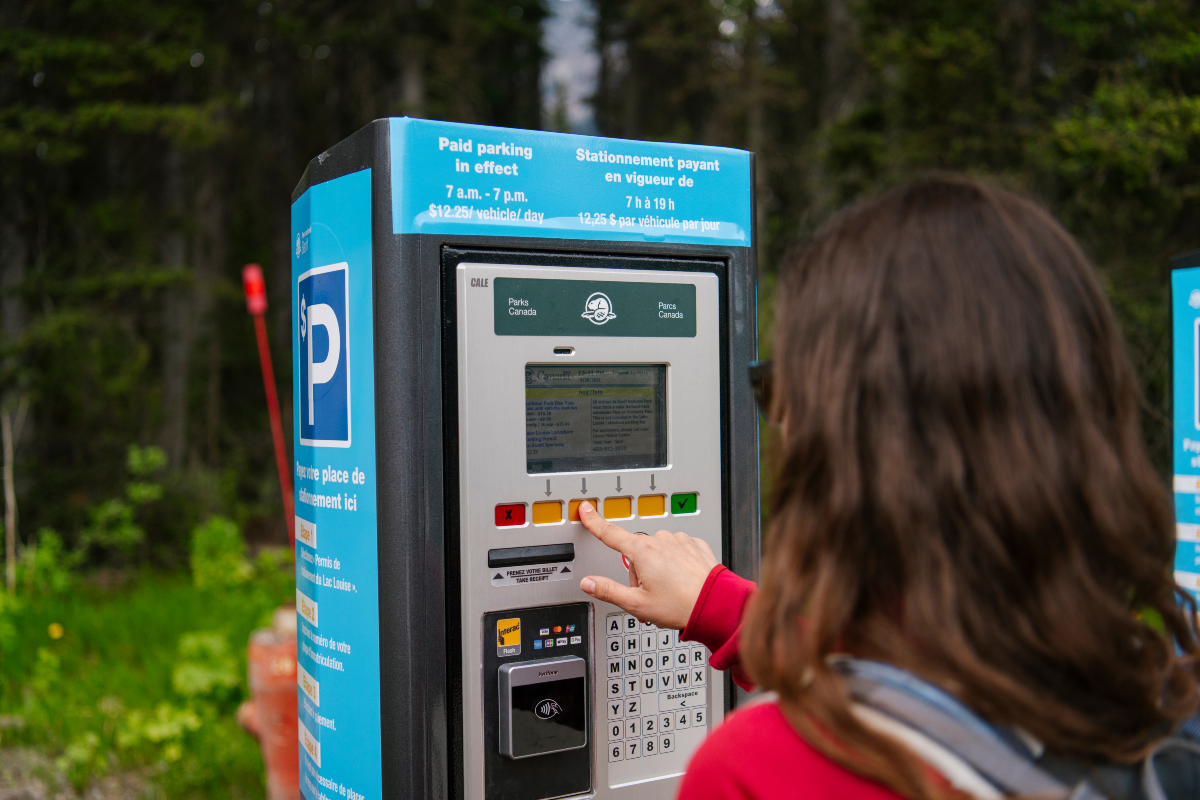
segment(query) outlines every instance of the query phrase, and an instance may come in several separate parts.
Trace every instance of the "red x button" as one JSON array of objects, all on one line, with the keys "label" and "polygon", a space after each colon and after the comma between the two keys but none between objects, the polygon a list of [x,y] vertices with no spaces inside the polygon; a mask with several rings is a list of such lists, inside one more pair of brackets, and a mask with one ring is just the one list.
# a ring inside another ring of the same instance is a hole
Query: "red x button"
[{"label": "red x button", "polygon": [[526,520],[526,508],[524,504],[504,504],[495,506],[495,524],[499,527],[520,526],[525,524]]}]

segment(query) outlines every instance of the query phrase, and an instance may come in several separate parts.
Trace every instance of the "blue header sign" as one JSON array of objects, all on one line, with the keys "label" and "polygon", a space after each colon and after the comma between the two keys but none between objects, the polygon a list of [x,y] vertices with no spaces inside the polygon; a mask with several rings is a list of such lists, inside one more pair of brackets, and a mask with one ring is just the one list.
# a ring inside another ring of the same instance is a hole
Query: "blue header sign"
[{"label": "blue header sign", "polygon": [[296,556],[300,786],[306,800],[378,800],[382,797],[375,435],[374,426],[371,199],[371,170],[365,170],[310,187],[292,206],[293,338]]},{"label": "blue header sign", "polygon": [[1177,542],[1175,572],[1177,582],[1200,600],[1200,267],[1172,270],[1171,277],[1173,331],[1173,479],[1177,526]]},{"label": "blue header sign", "polygon": [[402,118],[391,120],[391,170],[394,232],[686,243],[751,247],[751,184],[749,152],[718,147],[635,141]]}]

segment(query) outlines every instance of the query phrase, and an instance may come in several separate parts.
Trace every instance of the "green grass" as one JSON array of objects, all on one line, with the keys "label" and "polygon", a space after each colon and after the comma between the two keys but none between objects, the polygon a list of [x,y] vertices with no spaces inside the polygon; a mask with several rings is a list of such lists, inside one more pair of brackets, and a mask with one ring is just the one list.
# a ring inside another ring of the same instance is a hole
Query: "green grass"
[{"label": "green grass", "polygon": [[[0,713],[4,717],[2,746],[27,745],[52,755],[79,787],[108,772],[142,768],[154,774],[153,782],[165,797],[256,798],[264,796],[262,764],[257,742],[238,727],[233,716],[239,702],[246,697],[246,643],[253,628],[268,625],[272,609],[295,598],[290,565],[275,553],[261,557],[252,577],[244,571],[226,583],[196,587],[191,575],[135,574],[118,589],[102,589],[95,580],[73,580],[65,590],[0,603]],[[62,625],[61,638],[53,638],[51,625]]]}]

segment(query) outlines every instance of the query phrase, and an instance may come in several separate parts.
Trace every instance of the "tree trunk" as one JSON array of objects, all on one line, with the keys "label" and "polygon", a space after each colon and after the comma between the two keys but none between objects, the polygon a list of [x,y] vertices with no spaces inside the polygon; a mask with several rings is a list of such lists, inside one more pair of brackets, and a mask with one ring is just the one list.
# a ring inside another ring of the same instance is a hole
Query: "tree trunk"
[{"label": "tree trunk", "polygon": [[[27,323],[24,301],[20,293],[26,274],[29,251],[26,235],[25,195],[18,181],[10,177],[4,183],[3,202],[0,213],[0,312],[2,316],[0,323],[4,345],[10,348],[18,347]],[[9,387],[3,397],[4,450],[5,528],[6,583],[9,593],[15,591],[16,561],[21,543],[18,534],[16,508],[16,493],[14,473],[15,443],[12,439],[10,411],[17,393],[17,387]],[[21,399],[18,413],[23,424],[27,400]],[[6,371],[12,370],[17,366],[14,359],[9,359]]]},{"label": "tree trunk", "polygon": [[5,501],[5,542],[6,564],[6,586],[9,594],[15,593],[16,575],[16,552],[15,548],[16,532],[16,505],[13,481],[13,458],[14,452],[12,422],[9,410],[5,409],[0,412],[0,435],[3,447],[3,478]]},{"label": "tree trunk", "polygon": [[824,126],[846,118],[853,110],[859,98],[855,83],[860,61],[858,52],[859,26],[851,8],[851,0],[829,0],[827,7],[828,21],[825,60],[826,79],[824,88],[821,121]]},{"label": "tree trunk", "polygon": [[291,389],[293,357],[292,350],[292,250],[294,243],[291,237],[290,190],[298,181],[303,162],[299,162],[296,153],[296,122],[293,105],[293,86],[290,78],[281,78],[273,98],[277,108],[274,117],[275,149],[273,156],[280,168],[273,173],[280,186],[287,188],[278,193],[273,215],[275,232],[269,276],[270,305],[268,310],[276,351],[284,354],[276,363],[280,366],[276,383],[284,387],[280,394],[282,423],[285,441],[290,444],[292,439],[292,393]]},{"label": "tree trunk", "polygon": [[759,26],[754,14],[750,13],[745,40],[744,60],[745,86],[747,109],[747,133],[746,148],[755,154],[755,223],[758,235],[756,245],[759,264],[767,265],[767,204],[768,190],[765,153],[766,145],[765,115],[762,78],[762,52],[758,40]]},{"label": "tree trunk", "polygon": [[402,65],[402,100],[404,113],[411,117],[425,117],[425,89],[423,60],[416,41],[416,37],[412,37],[411,42],[404,55]]},{"label": "tree trunk", "polygon": [[823,163],[824,144],[832,127],[852,115],[862,100],[867,78],[860,52],[861,30],[853,9],[854,0],[828,0],[826,7],[826,37],[824,51],[824,77],[818,109],[818,131],[808,174],[810,222],[818,220],[826,215],[837,201],[833,195]]},{"label": "tree trunk", "polygon": [[163,309],[163,422],[161,441],[171,467],[177,469],[183,465],[186,443],[189,364],[194,335],[190,278],[187,274],[183,155],[175,145],[169,144],[165,161],[163,204],[166,218],[160,243],[160,257],[165,268],[179,274],[181,280],[166,290]]},{"label": "tree trunk", "polygon": [[220,406],[220,334],[215,315],[215,297],[227,256],[225,214],[225,190],[220,152],[208,151],[203,158],[195,216],[196,230],[193,243],[194,285],[194,313],[197,327],[202,329],[207,343],[207,372],[205,410],[205,460],[210,467],[216,467],[218,462]]},{"label": "tree trunk", "polygon": [[398,20],[401,30],[405,31],[401,43],[401,66],[399,80],[399,100],[402,114],[411,117],[422,118],[426,116],[425,60],[426,56],[425,40],[422,34],[422,16],[414,0],[405,0],[399,9]]},{"label": "tree trunk", "polygon": [[0,310],[2,314],[2,328],[4,339],[10,347],[16,344],[25,330],[26,320],[24,301],[19,292],[26,275],[28,255],[28,246],[24,228],[26,221],[24,194],[14,181],[6,181],[4,189],[5,200],[2,214],[0,214],[0,292],[4,293]]},{"label": "tree trunk", "polygon": [[12,412],[7,408],[0,412],[0,441],[3,447],[3,480],[5,505],[6,586],[9,594],[15,593],[18,528],[18,520],[14,473],[15,448],[21,433],[28,406],[28,398],[23,396],[18,407],[14,424]]}]

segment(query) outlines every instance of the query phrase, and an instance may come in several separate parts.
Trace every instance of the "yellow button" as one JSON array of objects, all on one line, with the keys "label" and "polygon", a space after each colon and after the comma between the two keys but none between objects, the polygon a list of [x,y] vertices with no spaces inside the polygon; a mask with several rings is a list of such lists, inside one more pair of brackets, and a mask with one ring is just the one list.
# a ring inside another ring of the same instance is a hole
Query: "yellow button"
[{"label": "yellow button", "polygon": [[532,520],[533,524],[545,524],[558,523],[562,521],[562,505],[560,501],[549,501],[545,502],[535,502],[532,506]]},{"label": "yellow button", "polygon": [[665,495],[644,495],[638,497],[638,516],[645,517],[666,516],[666,509]]},{"label": "yellow button", "polygon": [[568,502],[568,517],[569,521],[576,522],[580,521],[578,510],[579,505],[586,500],[591,503],[594,509],[598,508],[599,502],[597,498],[585,498],[581,499],[575,499]]},{"label": "yellow button", "polygon": [[604,504],[604,517],[607,519],[624,519],[632,517],[632,498],[628,497],[610,497],[605,499]]}]

